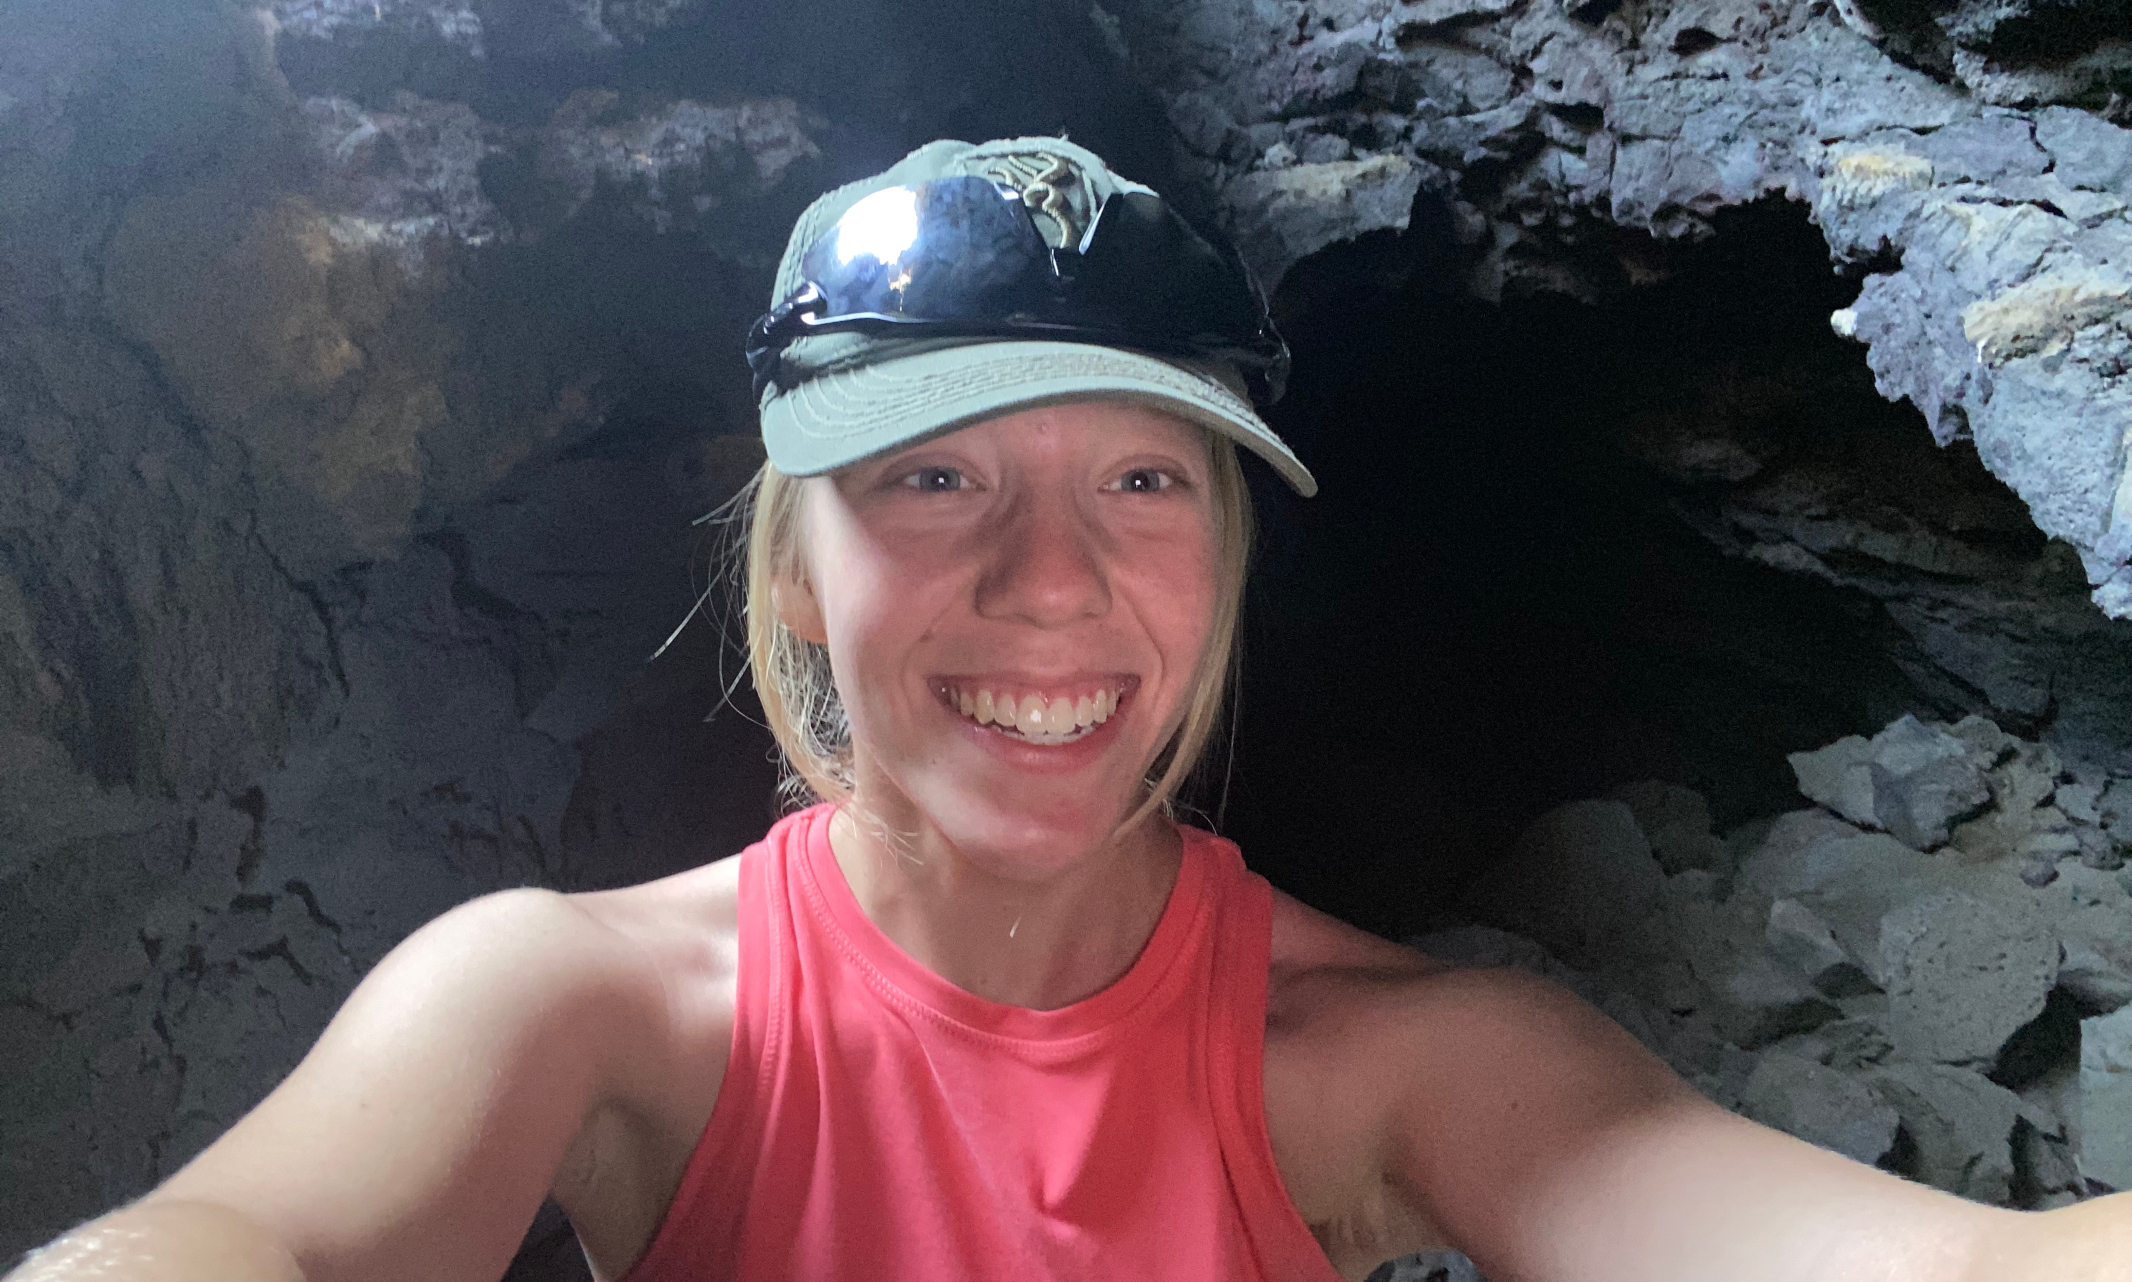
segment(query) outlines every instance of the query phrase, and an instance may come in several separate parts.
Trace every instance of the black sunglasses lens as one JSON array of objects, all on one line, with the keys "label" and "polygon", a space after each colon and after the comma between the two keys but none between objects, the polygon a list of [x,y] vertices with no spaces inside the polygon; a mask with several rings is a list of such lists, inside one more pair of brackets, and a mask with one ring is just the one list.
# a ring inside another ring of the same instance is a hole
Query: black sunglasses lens
[{"label": "black sunglasses lens", "polygon": [[1248,270],[1232,247],[1201,234],[1152,192],[1123,191],[1106,199],[1076,251],[1048,247],[1017,194],[981,176],[955,176],[875,191],[854,204],[806,250],[800,265],[807,287],[757,322],[747,349],[759,392],[778,376],[779,354],[794,337],[843,330],[1052,337],[1198,355],[1230,361],[1247,372],[1267,403],[1279,397],[1289,359]]},{"label": "black sunglasses lens", "polygon": [[1046,247],[1019,200],[980,177],[953,177],[875,192],[856,203],[806,252],[802,273],[821,290],[824,316],[877,315],[947,323],[993,321],[1029,307],[1040,298],[1049,263]]},{"label": "black sunglasses lens", "polygon": [[1086,242],[1076,282],[1079,294],[1104,301],[1118,311],[1125,328],[1137,332],[1170,334],[1178,341],[1209,348],[1243,348],[1261,326],[1258,296],[1233,255],[1225,255],[1154,195],[1126,191],[1108,200]]}]

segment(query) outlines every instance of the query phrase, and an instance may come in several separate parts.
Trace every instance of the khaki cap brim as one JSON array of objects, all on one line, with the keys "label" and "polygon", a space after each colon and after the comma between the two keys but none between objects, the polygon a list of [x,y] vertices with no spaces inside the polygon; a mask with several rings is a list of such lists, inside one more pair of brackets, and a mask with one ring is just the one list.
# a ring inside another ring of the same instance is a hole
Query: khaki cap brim
[{"label": "khaki cap brim", "polygon": [[1076,342],[1007,340],[938,347],[817,373],[794,387],[765,397],[760,424],[771,463],[790,476],[816,475],[936,437],[990,417],[1051,404],[1103,399],[1123,400],[1167,411],[1229,437],[1264,459],[1304,498],[1314,495],[1318,486],[1309,472],[1259,417],[1239,391],[1214,374],[1138,352]]}]

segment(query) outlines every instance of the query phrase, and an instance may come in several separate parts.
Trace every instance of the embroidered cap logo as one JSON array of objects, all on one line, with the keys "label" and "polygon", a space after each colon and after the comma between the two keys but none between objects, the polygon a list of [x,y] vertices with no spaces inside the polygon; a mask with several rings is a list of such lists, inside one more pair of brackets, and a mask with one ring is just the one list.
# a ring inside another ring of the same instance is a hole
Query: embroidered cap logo
[{"label": "embroidered cap logo", "polygon": [[[1076,248],[1085,230],[1068,188],[1082,190],[1084,202],[1088,199],[1079,175],[1065,159],[1047,152],[1013,154],[995,158],[987,168],[987,176],[1020,193],[1023,203],[1032,213],[1050,221],[1058,234],[1052,248]],[[1040,220],[1039,230],[1045,230]]]}]

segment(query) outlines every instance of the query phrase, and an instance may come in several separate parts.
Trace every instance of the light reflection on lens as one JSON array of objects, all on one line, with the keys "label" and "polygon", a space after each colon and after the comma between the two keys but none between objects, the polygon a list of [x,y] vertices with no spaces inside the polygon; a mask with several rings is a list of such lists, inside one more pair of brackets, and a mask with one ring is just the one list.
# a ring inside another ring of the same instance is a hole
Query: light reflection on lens
[{"label": "light reflection on lens", "polygon": [[869,256],[886,265],[895,262],[916,240],[918,233],[917,193],[907,186],[878,191],[856,202],[839,222],[837,228],[836,254],[840,265],[848,265],[858,258]]}]

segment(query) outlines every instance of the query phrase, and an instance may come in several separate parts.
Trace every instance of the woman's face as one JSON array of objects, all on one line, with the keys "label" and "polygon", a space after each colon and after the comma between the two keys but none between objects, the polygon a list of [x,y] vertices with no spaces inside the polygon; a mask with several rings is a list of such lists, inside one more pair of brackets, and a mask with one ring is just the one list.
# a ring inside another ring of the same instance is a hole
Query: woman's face
[{"label": "woman's face", "polygon": [[1140,781],[1183,717],[1215,615],[1219,543],[1205,431],[1159,411],[1121,402],[1085,402],[1023,411],[982,422],[919,446],[809,481],[803,509],[805,584],[780,592],[780,609],[795,632],[826,645],[853,735],[858,800],[895,828],[933,833],[1012,876],[1036,877],[1103,843],[1142,797]]}]

